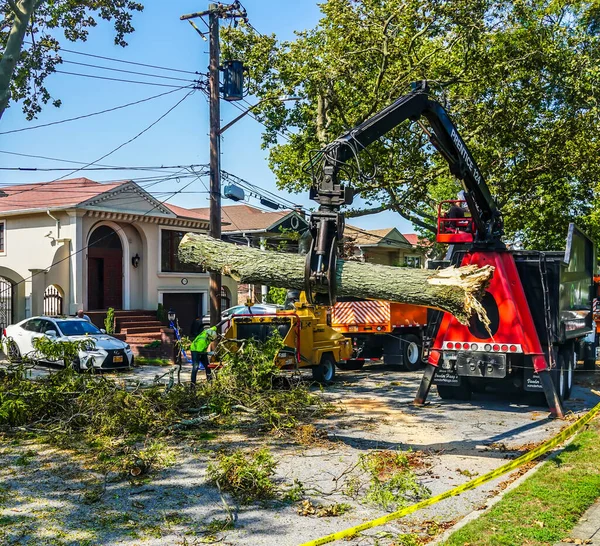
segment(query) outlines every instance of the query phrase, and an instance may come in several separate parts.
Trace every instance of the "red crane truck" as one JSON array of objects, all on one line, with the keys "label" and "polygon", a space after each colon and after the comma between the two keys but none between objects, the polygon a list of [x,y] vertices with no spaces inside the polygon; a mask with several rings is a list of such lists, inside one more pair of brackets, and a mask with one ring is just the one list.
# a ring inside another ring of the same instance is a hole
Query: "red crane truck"
[{"label": "red crane truck", "polygon": [[339,210],[341,206],[352,202],[353,191],[341,181],[346,162],[357,157],[360,151],[408,119],[419,123],[433,145],[449,164],[451,173],[461,182],[470,216],[450,218],[439,212],[437,241],[451,245],[447,262],[456,265],[492,265],[496,270],[482,302],[491,320],[490,333],[475,318],[465,327],[448,313],[440,313],[433,322],[432,345],[423,377],[415,399],[416,405],[424,403],[434,381],[441,397],[468,398],[472,391],[502,381],[516,388],[543,392],[552,415],[563,417],[562,398],[568,396],[574,363],[574,342],[591,331],[591,300],[596,250],[590,240],[572,225],[569,231],[566,253],[518,251],[507,248],[502,239],[504,230],[502,216],[476,163],[445,109],[429,97],[426,81],[413,84],[412,91],[332,142],[311,159],[310,166],[314,177],[310,197],[319,203],[319,209],[311,215],[309,223],[312,239],[305,270],[306,294],[310,298],[316,285],[327,289],[326,303],[335,305],[337,249],[343,235],[344,219]]}]

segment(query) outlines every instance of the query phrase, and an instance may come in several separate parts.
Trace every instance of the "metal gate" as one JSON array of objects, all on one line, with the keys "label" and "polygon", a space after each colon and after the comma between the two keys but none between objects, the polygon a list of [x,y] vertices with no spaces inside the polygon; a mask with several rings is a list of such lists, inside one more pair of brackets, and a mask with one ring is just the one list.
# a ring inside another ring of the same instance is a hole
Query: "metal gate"
[{"label": "metal gate", "polygon": [[63,315],[63,298],[60,291],[53,285],[49,285],[46,289],[44,293],[43,314],[49,316],[58,316]]},{"label": "metal gate", "polygon": [[13,304],[14,288],[12,282],[0,276],[0,331],[9,325],[13,323]]}]

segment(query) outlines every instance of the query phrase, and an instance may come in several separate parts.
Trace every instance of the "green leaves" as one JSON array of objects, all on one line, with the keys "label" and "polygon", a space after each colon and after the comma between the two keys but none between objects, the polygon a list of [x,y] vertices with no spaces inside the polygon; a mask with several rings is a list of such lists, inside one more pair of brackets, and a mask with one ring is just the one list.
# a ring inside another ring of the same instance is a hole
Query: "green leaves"
[{"label": "green leaves", "polygon": [[[329,0],[322,4],[323,18],[314,29],[298,32],[295,41],[279,42],[273,37],[257,36],[250,28],[223,29],[224,55],[242,59],[249,68],[250,91],[260,98],[295,94],[304,99],[293,104],[270,101],[262,105],[258,114],[267,126],[262,139],[280,187],[293,192],[307,191],[312,179],[302,168],[312,150],[316,150],[408,92],[410,81],[428,79],[434,99],[446,105],[505,214],[508,238],[532,248],[556,247],[564,239],[568,222],[574,220],[599,236],[593,195],[599,181],[600,165],[597,132],[598,123],[599,39],[594,17],[594,5],[588,2],[567,3],[548,0],[527,0],[496,2],[485,0],[438,1],[434,0]],[[382,203],[405,217],[430,225],[437,200],[454,197],[459,188],[440,155],[432,149],[418,124],[405,123],[362,152],[360,169],[355,165],[346,175],[362,197],[373,204]]]},{"label": "green leaves", "polygon": [[[123,47],[127,45],[125,36],[135,30],[132,24],[133,12],[140,12],[144,9],[141,3],[130,0],[40,0],[36,2],[32,0],[20,0],[16,2],[24,14],[27,27],[25,33],[30,44],[25,47],[22,39],[15,40],[16,18],[9,3],[5,1],[0,8],[5,20],[0,25],[0,45],[4,54],[0,59],[0,118],[8,103],[8,89],[12,101],[23,101],[23,110],[28,120],[35,118],[45,104],[52,100],[54,106],[59,107],[61,103],[59,99],[53,99],[45,84],[46,77],[56,70],[56,66],[62,63],[59,41],[51,31],[55,29],[62,29],[65,38],[72,42],[87,40],[90,28],[96,27],[99,18],[113,23],[115,32],[114,43]],[[8,57],[18,58],[16,67],[12,67]],[[9,40],[12,30],[13,38]]]}]

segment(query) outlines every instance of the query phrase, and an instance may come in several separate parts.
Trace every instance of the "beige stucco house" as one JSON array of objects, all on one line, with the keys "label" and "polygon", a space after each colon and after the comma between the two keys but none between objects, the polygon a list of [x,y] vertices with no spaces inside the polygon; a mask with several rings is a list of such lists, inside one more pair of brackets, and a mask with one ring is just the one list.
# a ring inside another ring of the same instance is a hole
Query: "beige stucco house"
[{"label": "beige stucco house", "polygon": [[[156,310],[159,303],[175,309],[180,317],[190,320],[207,312],[209,277],[200,267],[180,263],[177,257],[177,246],[186,232],[204,232],[208,230],[207,215],[158,201],[133,181],[98,183],[85,178],[68,180],[6,187],[1,189],[7,195],[0,198],[0,326],[37,314],[72,314],[79,310],[104,310],[109,307],[125,310]],[[238,288],[231,279],[224,278],[223,305],[228,305]]]},{"label": "beige stucco house", "polygon": [[406,267],[425,268],[431,244],[426,240],[421,239],[415,234],[402,234],[395,228],[387,228],[371,230],[365,230],[346,224],[344,235],[350,245],[353,256],[361,261],[385,265]]}]

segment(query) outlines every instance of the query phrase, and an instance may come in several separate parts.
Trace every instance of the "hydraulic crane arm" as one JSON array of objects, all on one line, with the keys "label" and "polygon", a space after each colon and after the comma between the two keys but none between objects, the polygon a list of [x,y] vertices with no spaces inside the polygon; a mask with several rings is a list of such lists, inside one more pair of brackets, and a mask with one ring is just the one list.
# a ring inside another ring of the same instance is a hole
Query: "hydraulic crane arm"
[{"label": "hydraulic crane arm", "polygon": [[340,182],[340,172],[348,160],[356,156],[359,152],[406,120],[419,121],[422,116],[428,121],[429,128],[423,127],[434,146],[448,162],[451,171],[463,184],[465,195],[476,229],[474,243],[479,244],[501,246],[500,238],[503,232],[501,215],[477,165],[445,109],[438,103],[429,99],[426,81],[414,84],[411,92],[338,138],[322,150],[320,168],[314,176],[310,197],[319,203],[319,210],[311,215],[310,228],[313,239],[306,263],[306,294],[309,299],[316,285],[328,286],[328,305],[335,304],[336,283],[337,242],[343,237],[344,219],[338,208],[352,202],[352,190]]}]

